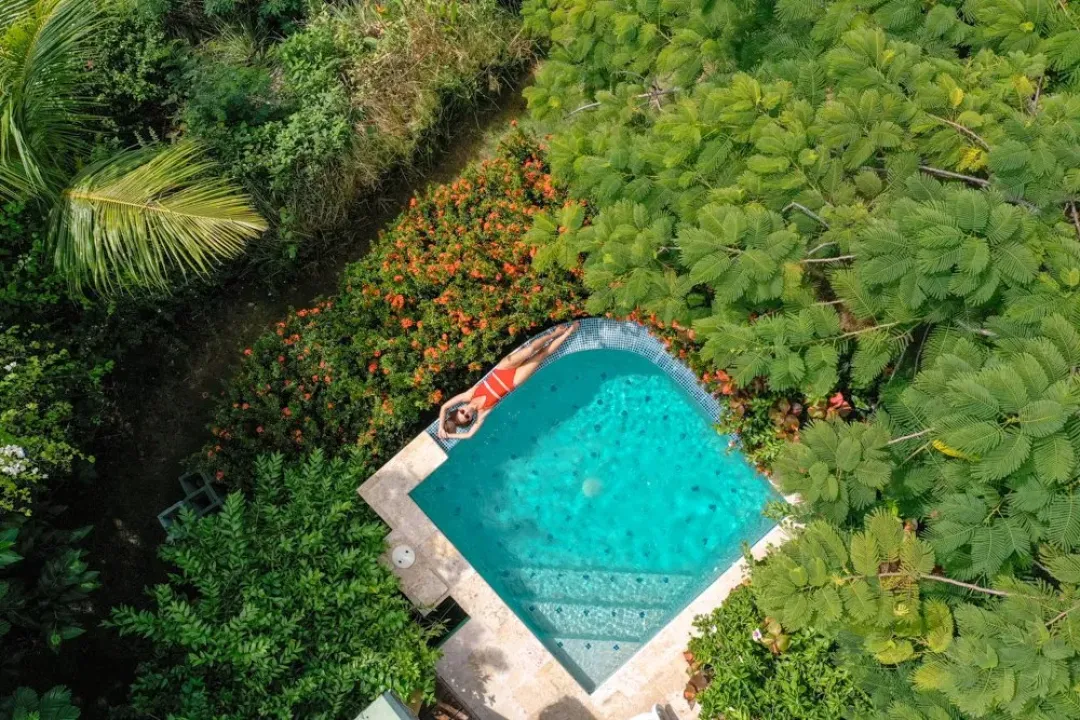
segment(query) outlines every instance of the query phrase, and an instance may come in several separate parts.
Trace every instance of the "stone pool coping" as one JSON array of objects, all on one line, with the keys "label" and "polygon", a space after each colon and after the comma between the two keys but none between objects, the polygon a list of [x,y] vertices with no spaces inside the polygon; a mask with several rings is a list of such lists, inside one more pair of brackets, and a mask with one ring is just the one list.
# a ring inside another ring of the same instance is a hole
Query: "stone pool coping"
[{"label": "stone pool coping", "polygon": [[[656,702],[667,706],[685,720],[698,717],[681,694],[688,679],[682,653],[691,634],[693,619],[721,604],[735,587],[744,582],[748,569],[744,558],[735,562],[590,695],[532,633],[411,498],[409,493],[445,461],[456,442],[437,438],[435,422],[361,485],[357,492],[391,528],[387,544],[408,543],[415,551],[416,561],[408,570],[395,569],[405,594],[423,611],[450,596],[471,618],[444,643],[436,672],[480,720],[625,720],[651,709]],[[711,418],[719,418],[720,404],[699,385],[693,371],[667,353],[662,343],[636,323],[589,318],[549,362],[569,353],[602,348],[627,350],[646,357],[670,374]],[[752,555],[758,559],[790,537],[791,527],[786,522],[776,525],[752,546]]]}]

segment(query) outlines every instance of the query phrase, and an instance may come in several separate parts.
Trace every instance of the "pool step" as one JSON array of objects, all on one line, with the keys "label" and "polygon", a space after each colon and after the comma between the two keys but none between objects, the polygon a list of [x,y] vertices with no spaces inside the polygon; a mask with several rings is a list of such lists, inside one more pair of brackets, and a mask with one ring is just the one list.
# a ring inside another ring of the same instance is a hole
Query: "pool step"
[{"label": "pool step", "polygon": [[640,642],[625,641],[611,642],[595,639],[585,639],[556,636],[551,639],[549,647],[553,654],[559,657],[576,677],[584,676],[583,682],[590,692],[593,688],[591,682],[584,682],[589,678],[607,678],[620,667],[644,645]]},{"label": "pool step", "polygon": [[603,605],[538,600],[525,602],[523,609],[531,621],[543,632],[552,636],[591,640],[614,645],[624,641],[636,641],[649,636],[663,625],[670,613],[664,608]]},{"label": "pool step", "polygon": [[674,573],[656,574],[584,569],[527,567],[504,572],[501,579],[509,592],[521,598],[543,601],[557,601],[640,606],[644,608],[669,607],[672,599],[684,596],[700,584],[700,578],[692,575]]}]

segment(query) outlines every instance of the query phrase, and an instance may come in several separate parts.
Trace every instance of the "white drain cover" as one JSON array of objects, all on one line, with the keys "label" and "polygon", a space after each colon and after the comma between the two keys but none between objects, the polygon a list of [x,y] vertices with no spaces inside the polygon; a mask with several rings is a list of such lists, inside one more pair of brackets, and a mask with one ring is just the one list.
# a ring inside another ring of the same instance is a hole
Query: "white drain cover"
[{"label": "white drain cover", "polygon": [[399,545],[394,547],[391,554],[391,558],[394,565],[399,568],[404,569],[410,568],[415,563],[415,553],[411,547],[407,545]]}]

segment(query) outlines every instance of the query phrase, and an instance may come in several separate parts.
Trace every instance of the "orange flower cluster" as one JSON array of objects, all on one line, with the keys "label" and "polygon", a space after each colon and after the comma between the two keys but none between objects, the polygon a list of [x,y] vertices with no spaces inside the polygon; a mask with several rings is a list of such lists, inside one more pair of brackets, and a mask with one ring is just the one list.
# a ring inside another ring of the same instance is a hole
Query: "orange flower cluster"
[{"label": "orange flower cluster", "polygon": [[578,272],[538,273],[531,264],[535,251],[523,238],[537,212],[555,212],[570,200],[556,186],[536,144],[520,133],[511,135],[497,156],[469,169],[457,180],[410,200],[407,209],[373,245],[367,257],[347,268],[339,298],[295,311],[252,346],[217,415],[218,426],[228,430],[231,439],[216,437],[206,463],[236,483],[255,456],[273,451],[295,454],[301,444],[333,453],[344,446],[358,446],[374,456],[384,456],[413,434],[445,398],[477,381],[480,373],[521,341],[521,335],[583,314],[583,295]]}]

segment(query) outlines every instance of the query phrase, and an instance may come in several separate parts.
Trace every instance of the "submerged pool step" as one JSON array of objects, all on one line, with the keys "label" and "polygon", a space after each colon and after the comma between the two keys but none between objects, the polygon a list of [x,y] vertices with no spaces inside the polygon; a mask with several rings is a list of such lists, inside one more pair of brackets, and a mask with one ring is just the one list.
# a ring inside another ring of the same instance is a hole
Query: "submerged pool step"
[{"label": "submerged pool step", "polygon": [[636,641],[647,637],[664,624],[669,614],[665,608],[603,605],[554,601],[526,601],[523,609],[533,623],[544,633],[552,636],[595,640],[617,644],[622,641]]},{"label": "submerged pool step", "polygon": [[503,573],[501,579],[508,591],[517,597],[542,601],[556,601],[627,605],[649,607],[670,606],[673,599],[682,598],[700,583],[700,578],[690,575],[673,573],[657,574],[585,569],[527,567]]},{"label": "submerged pool step", "polygon": [[549,648],[586,687],[590,691],[596,687],[589,678],[605,678],[611,675],[642,647],[644,643],[627,641],[609,642],[597,639],[586,639],[555,636],[549,640]]}]

